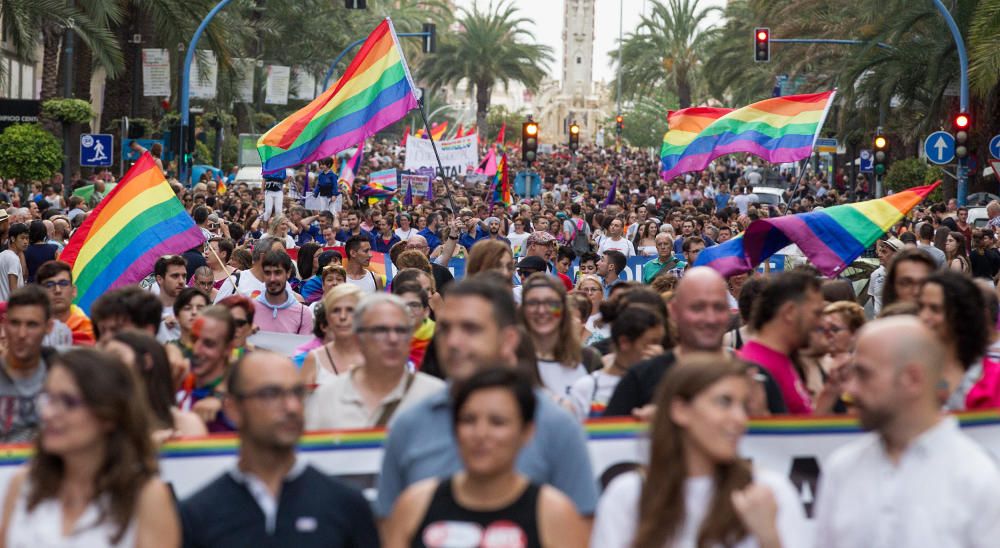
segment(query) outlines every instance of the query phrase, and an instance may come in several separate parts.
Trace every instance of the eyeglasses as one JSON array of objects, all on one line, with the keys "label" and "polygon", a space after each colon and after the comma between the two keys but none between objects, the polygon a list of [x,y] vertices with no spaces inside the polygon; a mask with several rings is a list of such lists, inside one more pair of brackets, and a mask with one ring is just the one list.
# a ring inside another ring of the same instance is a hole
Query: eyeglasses
[{"label": "eyeglasses", "polygon": [[578,292],[589,294],[594,294],[602,292],[602,288],[592,287],[582,287],[575,290]]},{"label": "eyeglasses", "polygon": [[285,388],[278,386],[266,386],[251,392],[237,393],[232,394],[239,400],[257,399],[266,405],[273,405],[285,400],[290,397],[300,402],[304,401],[308,393],[307,388],[303,385],[297,385],[290,388]]},{"label": "eyeglasses", "polygon": [[61,280],[59,281],[47,281],[42,284],[46,289],[53,289],[57,287],[62,288],[69,288],[73,283],[69,280]]},{"label": "eyeglasses", "polygon": [[375,339],[380,340],[388,340],[392,334],[400,338],[409,338],[411,331],[410,327],[402,326],[372,326],[370,327],[359,327],[357,330],[358,333],[366,333],[370,335]]},{"label": "eyeglasses", "polygon": [[72,411],[78,409],[86,404],[85,400],[81,397],[63,393],[55,393],[41,392],[36,397],[36,406],[40,409],[53,409],[57,408],[62,411]]},{"label": "eyeglasses", "polygon": [[518,269],[517,272],[518,276],[523,279],[530,277],[533,273],[534,274],[538,272],[536,270],[526,269]]}]

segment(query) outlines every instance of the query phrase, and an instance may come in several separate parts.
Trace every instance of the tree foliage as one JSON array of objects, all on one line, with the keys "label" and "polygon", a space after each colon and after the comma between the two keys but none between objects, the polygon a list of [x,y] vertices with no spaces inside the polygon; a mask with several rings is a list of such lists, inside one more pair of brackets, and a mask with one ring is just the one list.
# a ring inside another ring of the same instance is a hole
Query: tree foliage
[{"label": "tree foliage", "polygon": [[22,184],[39,180],[46,180],[59,170],[63,160],[60,144],[52,135],[37,124],[14,124],[6,128],[0,136],[0,177],[13,179]]}]

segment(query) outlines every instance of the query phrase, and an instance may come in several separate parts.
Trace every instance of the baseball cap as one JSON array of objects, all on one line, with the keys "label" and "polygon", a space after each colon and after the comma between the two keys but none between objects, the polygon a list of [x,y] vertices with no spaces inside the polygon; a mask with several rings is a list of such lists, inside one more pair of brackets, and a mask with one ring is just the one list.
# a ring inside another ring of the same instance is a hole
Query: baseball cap
[{"label": "baseball cap", "polygon": [[543,272],[547,270],[547,264],[541,257],[533,256],[525,256],[517,265],[517,270],[528,269],[538,272]]}]

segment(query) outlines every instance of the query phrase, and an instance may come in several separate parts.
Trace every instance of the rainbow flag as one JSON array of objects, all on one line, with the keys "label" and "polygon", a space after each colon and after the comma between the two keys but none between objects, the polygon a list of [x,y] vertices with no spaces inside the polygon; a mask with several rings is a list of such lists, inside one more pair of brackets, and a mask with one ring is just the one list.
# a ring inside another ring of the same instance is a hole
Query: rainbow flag
[{"label": "rainbow flag", "polygon": [[386,18],[371,33],[344,73],[333,86],[307,105],[279,123],[260,138],[257,145],[265,173],[329,157],[358,143],[404,117],[406,113],[417,106],[414,84],[390,19]]},{"label": "rainbow flag", "polygon": [[[723,109],[696,109],[701,112],[687,113],[688,109],[676,112],[678,132],[668,131],[661,149],[661,176],[667,180],[685,173],[705,169],[713,159],[727,154],[741,152],[751,153],[771,163],[793,162],[810,156],[816,139],[831,105],[835,90],[821,93],[772,98],[721,114]],[[713,121],[711,116],[719,114]]]},{"label": "rainbow flag", "polygon": [[734,109],[724,108],[700,107],[692,107],[668,112],[668,130],[664,135],[660,153],[661,158],[667,155],[671,148],[687,146],[708,126],[724,115],[730,113]]},{"label": "rainbow flag", "polygon": [[497,203],[501,203],[507,207],[513,203],[511,193],[507,153],[503,153],[497,162],[497,170],[491,190],[489,201],[490,205]]},{"label": "rainbow flag", "polygon": [[157,259],[163,255],[178,254],[203,244],[206,239],[176,196],[150,154],[145,151],[120,182],[91,213],[71,238],[59,258],[72,266],[77,292],[75,303],[88,312],[93,301],[108,290],[138,282],[151,273]]},{"label": "rainbow flag", "polygon": [[338,184],[345,186],[349,189],[353,184],[357,173],[362,163],[364,155],[364,140],[356,146],[357,147],[350,159],[345,162],[338,180]]},{"label": "rainbow flag", "polygon": [[725,243],[703,250],[694,266],[709,266],[726,276],[748,271],[788,245],[796,244],[811,263],[827,276],[834,278],[940,185],[938,181],[930,185],[912,188],[883,198],[836,206],[806,213],[753,221],[743,234]]}]

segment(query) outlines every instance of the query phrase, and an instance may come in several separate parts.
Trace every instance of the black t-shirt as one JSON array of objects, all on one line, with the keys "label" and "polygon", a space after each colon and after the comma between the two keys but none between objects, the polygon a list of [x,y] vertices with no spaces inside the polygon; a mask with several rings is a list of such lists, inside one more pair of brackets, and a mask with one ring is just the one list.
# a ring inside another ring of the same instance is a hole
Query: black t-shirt
[{"label": "black t-shirt", "polygon": [[[640,408],[654,401],[661,380],[666,373],[676,362],[676,354],[671,350],[661,355],[641,361],[631,367],[618,384],[604,412],[604,417],[621,416],[631,416],[633,409]],[[780,388],[771,374],[761,367],[757,367],[759,373],[765,377],[764,381],[769,411],[773,414],[786,414],[788,410],[781,394]]]},{"label": "black t-shirt", "polygon": [[994,278],[1000,269],[1000,253],[995,249],[986,249],[982,255],[974,249],[969,256],[972,274],[975,277],[990,279]]}]

